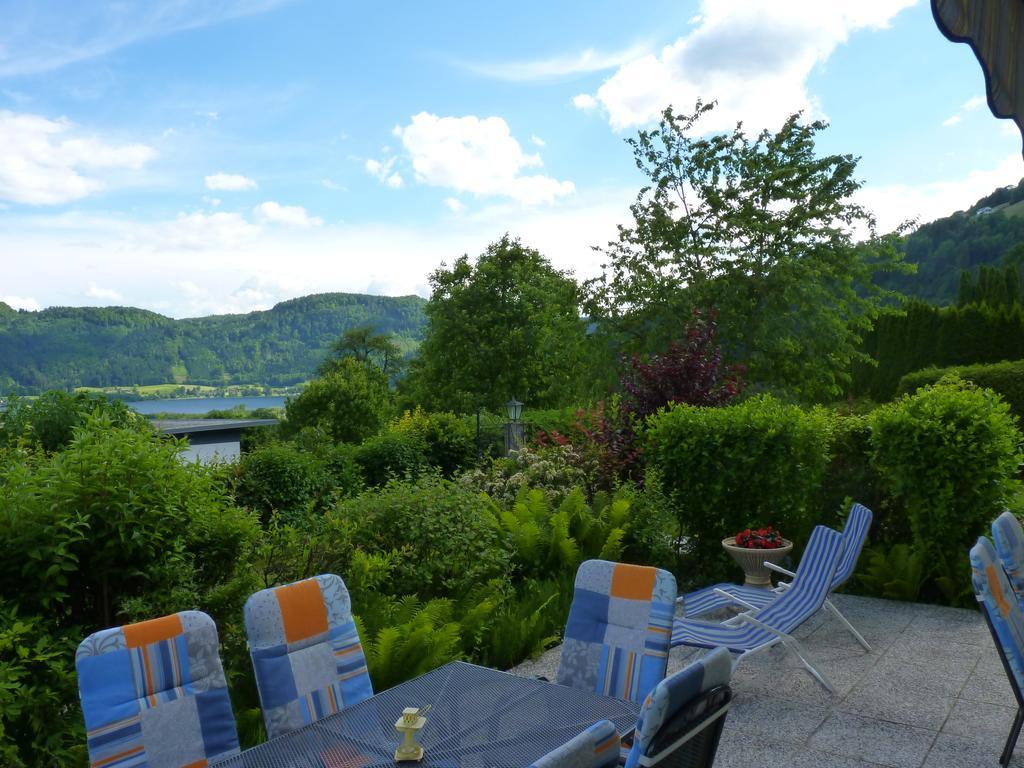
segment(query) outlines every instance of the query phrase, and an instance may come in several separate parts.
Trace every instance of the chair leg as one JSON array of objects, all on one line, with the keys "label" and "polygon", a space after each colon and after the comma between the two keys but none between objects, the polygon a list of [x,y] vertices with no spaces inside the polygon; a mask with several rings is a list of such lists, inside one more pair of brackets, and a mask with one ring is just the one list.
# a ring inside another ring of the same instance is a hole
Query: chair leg
[{"label": "chair leg", "polygon": [[834,616],[840,620],[847,629],[854,637],[857,641],[866,651],[870,653],[872,649],[865,639],[853,626],[832,602],[830,599],[826,599],[825,605]]},{"label": "chair leg", "polygon": [[1024,709],[1019,707],[1010,733],[1000,759],[1000,763],[1004,768],[1008,765],[1011,758],[1020,733],[1021,729],[1024,724]]}]

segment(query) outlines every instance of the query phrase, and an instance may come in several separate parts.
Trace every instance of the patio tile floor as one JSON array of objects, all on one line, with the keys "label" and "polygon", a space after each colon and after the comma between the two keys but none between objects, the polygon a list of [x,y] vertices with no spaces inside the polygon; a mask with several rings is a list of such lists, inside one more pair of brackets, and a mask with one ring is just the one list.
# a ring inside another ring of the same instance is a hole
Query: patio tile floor
[{"label": "patio tile floor", "polygon": [[[832,599],[873,646],[872,653],[866,653],[840,624],[822,611],[796,633],[813,661],[838,690],[832,696],[810,677],[796,659],[781,646],[743,661],[733,676],[734,706],[728,717],[715,765],[720,768],[755,768],[784,765],[793,768],[863,768],[871,766],[893,766],[899,768],[995,768],[1015,712],[1015,702],[983,620],[977,611],[898,602],[840,594]],[[511,671],[528,676],[542,675],[554,680],[560,650],[555,647],[537,659],[523,664]],[[669,673],[677,671],[695,654],[691,649],[677,648],[670,654]],[[1011,760],[1011,767],[1024,768],[1024,738]]]}]

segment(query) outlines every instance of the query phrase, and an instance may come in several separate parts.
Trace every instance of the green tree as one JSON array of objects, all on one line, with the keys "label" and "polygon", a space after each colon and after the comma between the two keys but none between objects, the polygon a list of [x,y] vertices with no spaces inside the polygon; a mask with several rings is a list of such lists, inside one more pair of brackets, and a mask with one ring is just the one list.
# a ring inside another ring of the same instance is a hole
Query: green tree
[{"label": "green tree", "polygon": [[410,388],[416,401],[436,410],[471,411],[481,406],[496,409],[513,396],[536,408],[551,407],[569,402],[575,393],[585,328],[579,314],[580,288],[570,275],[554,268],[544,256],[507,235],[489,246],[474,264],[464,254],[449,269],[444,265],[431,274],[432,295],[425,309],[428,325],[418,358],[412,364]]},{"label": "green tree", "polygon": [[377,433],[389,417],[391,408],[391,395],[386,377],[380,369],[360,362],[353,357],[343,357],[327,375],[311,381],[297,398],[287,401],[283,430],[286,435],[293,434],[305,427],[319,428],[338,442],[358,442]]},{"label": "green tree", "polygon": [[[877,236],[873,216],[850,199],[860,185],[853,176],[857,161],[849,155],[817,156],[814,137],[826,127],[822,122],[801,123],[799,114],[791,116],[776,134],[765,130],[752,140],[738,127],[730,133],[696,138],[698,121],[715,105],[698,102],[692,115],[677,115],[667,108],[658,127],[629,140],[637,167],[650,179],[632,206],[633,226],[620,226],[618,240],[607,244],[605,274],[589,283],[586,308],[613,346],[628,352],[649,352],[666,346],[677,319],[697,307],[714,306],[719,310],[719,337],[728,360],[748,364],[750,382],[784,388],[806,399],[834,396],[840,392],[853,361],[866,358],[859,348],[861,336],[869,329],[886,294],[872,280],[876,272],[900,268],[894,235]],[[857,245],[853,232],[866,232],[867,240]]]},{"label": "green tree", "polygon": [[329,356],[318,368],[318,375],[323,375],[335,369],[340,361],[346,357],[352,357],[363,363],[375,365],[387,375],[392,375],[398,373],[401,363],[401,350],[390,334],[384,333],[376,333],[373,326],[365,325],[347,330],[331,346]]}]

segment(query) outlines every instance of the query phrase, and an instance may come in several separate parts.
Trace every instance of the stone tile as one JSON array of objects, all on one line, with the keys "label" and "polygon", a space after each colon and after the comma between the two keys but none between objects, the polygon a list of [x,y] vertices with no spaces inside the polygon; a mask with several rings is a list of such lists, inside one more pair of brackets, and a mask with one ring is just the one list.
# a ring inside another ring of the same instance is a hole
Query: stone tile
[{"label": "stone tile", "polygon": [[932,693],[926,693],[895,679],[875,680],[859,683],[836,707],[838,711],[847,712],[866,717],[903,724],[938,732],[953,708],[955,700],[952,696],[943,696]]},{"label": "stone tile", "polygon": [[979,663],[959,693],[959,697],[967,700],[1007,706],[1015,706],[1015,698],[1005,673],[1001,667],[995,671],[982,667]]},{"label": "stone tile", "polygon": [[744,733],[741,729],[731,728],[728,720],[724,728],[714,764],[716,768],[777,768],[791,764],[796,747],[756,735]]},{"label": "stone tile", "polygon": [[901,640],[893,645],[887,653],[891,658],[911,663],[921,664],[926,663],[930,666],[952,669],[958,668],[968,675],[982,655],[984,649],[979,646],[962,644],[905,634]]},{"label": "stone tile", "polygon": [[933,663],[926,659],[917,659],[912,662],[886,654],[881,656],[861,680],[860,684],[888,681],[902,685],[909,691],[946,697],[955,697],[959,695],[969,677],[973,673],[971,669],[956,663]]},{"label": "stone tile", "polygon": [[[1002,751],[1004,740],[994,738],[983,740],[948,734],[939,734],[936,739],[924,763],[924,768],[976,768],[980,766],[998,766],[998,761]],[[1024,753],[1019,746],[1010,761],[1010,768],[1024,768]]]},{"label": "stone tile", "polygon": [[745,733],[761,736],[770,739],[784,735],[784,742],[793,745],[803,744],[828,716],[829,710],[827,706],[807,704],[758,696],[748,696],[740,694],[736,696],[726,722],[726,726],[731,729],[738,729]]},{"label": "stone tile", "polygon": [[880,764],[854,758],[829,753],[814,749],[808,749],[795,753],[787,764],[785,768],[874,768]]},{"label": "stone tile", "polygon": [[1016,712],[1016,707],[998,705],[961,699],[956,703],[942,729],[944,733],[985,740],[994,740],[1001,745],[1008,735]]},{"label": "stone tile", "polygon": [[808,745],[812,748],[846,757],[902,768],[921,765],[936,735],[930,731],[849,714],[836,712],[831,715],[811,738]]},{"label": "stone tile", "polygon": [[980,618],[972,622],[952,620],[942,616],[938,616],[930,614],[918,614],[908,626],[905,632],[911,635],[938,640],[949,643],[955,643],[979,646],[991,644],[991,637],[989,631]]}]

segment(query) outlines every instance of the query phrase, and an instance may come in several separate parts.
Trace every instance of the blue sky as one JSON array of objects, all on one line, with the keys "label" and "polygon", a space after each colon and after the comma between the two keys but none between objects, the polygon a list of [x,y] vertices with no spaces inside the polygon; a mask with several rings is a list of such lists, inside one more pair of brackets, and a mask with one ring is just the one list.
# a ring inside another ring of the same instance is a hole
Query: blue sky
[{"label": "blue sky", "polygon": [[908,217],[926,221],[967,206],[987,191],[1024,177],[1020,136],[1010,122],[994,119],[984,103],[982,74],[970,50],[940,36],[926,3],[909,0],[813,1],[719,0],[634,3],[576,2],[348,4],[325,0],[160,0],[115,3],[0,2],[0,299],[26,310],[55,305],[135,305],[178,317],[266,308],[288,297],[325,291],[428,295],[430,271],[464,253],[476,254],[507,230],[581,278],[597,274],[602,258],[590,248],[611,239],[643,181],[623,140],[649,125],[669,102],[684,110],[698,97],[720,101],[705,129],[777,127],[789,112],[800,109],[831,122],[819,149],[861,156],[862,199],[888,228]]}]

